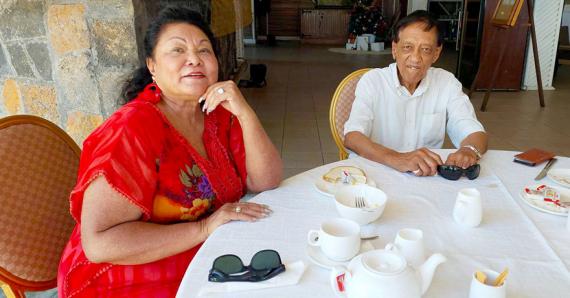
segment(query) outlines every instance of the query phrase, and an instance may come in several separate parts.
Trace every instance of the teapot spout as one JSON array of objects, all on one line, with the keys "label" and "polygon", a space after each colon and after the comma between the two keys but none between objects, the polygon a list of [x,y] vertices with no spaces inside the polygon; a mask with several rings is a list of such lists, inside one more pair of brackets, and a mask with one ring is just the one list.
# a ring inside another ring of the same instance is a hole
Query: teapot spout
[{"label": "teapot spout", "polygon": [[447,260],[447,258],[441,254],[437,253],[430,256],[428,260],[424,262],[424,264],[420,266],[419,271],[421,282],[422,296],[427,290],[432,282],[433,275],[436,269],[439,265]]}]

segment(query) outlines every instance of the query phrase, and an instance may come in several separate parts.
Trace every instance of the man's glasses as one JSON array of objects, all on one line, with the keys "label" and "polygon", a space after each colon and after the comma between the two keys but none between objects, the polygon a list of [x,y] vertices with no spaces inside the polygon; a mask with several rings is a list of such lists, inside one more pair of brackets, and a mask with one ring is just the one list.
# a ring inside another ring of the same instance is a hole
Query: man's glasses
[{"label": "man's glasses", "polygon": [[208,280],[212,282],[244,281],[251,282],[256,282],[269,279],[285,271],[285,266],[282,264],[280,256],[275,250],[263,250],[256,253],[252,258],[249,266],[245,266],[242,261],[238,256],[230,254],[220,256],[215,259],[212,267],[209,273]]},{"label": "man's glasses", "polygon": [[458,180],[464,173],[467,178],[471,180],[475,179],[479,176],[480,170],[480,164],[475,164],[465,169],[460,167],[452,165],[438,165],[437,170],[438,174],[446,179],[451,180]]}]

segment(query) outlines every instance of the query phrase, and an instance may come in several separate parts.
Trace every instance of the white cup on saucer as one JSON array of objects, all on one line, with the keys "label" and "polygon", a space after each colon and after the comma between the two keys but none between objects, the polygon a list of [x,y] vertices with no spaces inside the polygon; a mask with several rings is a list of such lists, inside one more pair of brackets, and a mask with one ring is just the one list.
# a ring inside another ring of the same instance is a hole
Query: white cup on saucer
[{"label": "white cup on saucer", "polygon": [[469,298],[506,298],[506,279],[502,284],[498,286],[494,286],[493,284],[499,275],[499,273],[495,271],[491,270],[481,270],[486,275],[487,279],[487,283],[482,283],[476,278],[475,273],[473,274],[469,294]]},{"label": "white cup on saucer", "polygon": [[477,189],[473,188],[464,188],[459,191],[457,197],[453,212],[453,217],[456,222],[462,225],[469,227],[477,227],[481,223],[482,219],[482,209],[481,194]]},{"label": "white cup on saucer", "polygon": [[417,229],[405,228],[407,229],[402,229],[398,232],[396,237],[394,243],[390,243],[386,245],[386,250],[390,250],[397,251],[402,254],[408,263],[412,266],[417,268],[423,264],[425,260],[425,253],[423,233],[421,230]]},{"label": "white cup on saucer", "polygon": [[351,220],[340,218],[336,218],[327,220],[321,224],[320,230],[310,230],[308,233],[308,244],[314,246],[319,246],[325,255],[332,260],[339,261],[347,261],[356,255],[360,250],[361,239],[360,238],[360,225],[357,223]]}]

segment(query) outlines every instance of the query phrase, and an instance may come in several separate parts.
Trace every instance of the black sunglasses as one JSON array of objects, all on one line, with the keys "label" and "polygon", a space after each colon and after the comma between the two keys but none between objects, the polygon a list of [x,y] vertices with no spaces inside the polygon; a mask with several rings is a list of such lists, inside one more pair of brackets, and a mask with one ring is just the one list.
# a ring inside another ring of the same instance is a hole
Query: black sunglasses
[{"label": "black sunglasses", "polygon": [[465,169],[460,167],[452,165],[438,165],[437,170],[438,174],[446,179],[451,180],[458,180],[464,173],[467,178],[471,180],[475,179],[479,176],[480,170],[480,164],[475,164]]},{"label": "black sunglasses", "polygon": [[285,265],[282,264],[280,256],[275,250],[268,250],[270,249],[257,252],[252,258],[249,266],[245,266],[242,261],[238,256],[230,254],[220,256],[215,259],[207,279],[212,282],[244,281],[251,282],[256,282],[269,279],[285,271]]}]

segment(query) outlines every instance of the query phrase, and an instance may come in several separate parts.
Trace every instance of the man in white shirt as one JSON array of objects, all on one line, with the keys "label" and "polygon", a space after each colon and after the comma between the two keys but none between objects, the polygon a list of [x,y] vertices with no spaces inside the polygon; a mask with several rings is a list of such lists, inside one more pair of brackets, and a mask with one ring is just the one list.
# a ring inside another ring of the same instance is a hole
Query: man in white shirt
[{"label": "man in white shirt", "polygon": [[396,62],[385,68],[374,69],[368,72],[360,79],[355,92],[356,97],[348,120],[345,124],[345,146],[360,156],[389,166],[403,172],[410,171],[419,176],[436,175],[438,165],[443,164],[440,156],[426,148],[441,148],[444,141],[446,128],[452,142],[459,149],[448,156],[445,164],[466,168],[476,163],[486,151],[488,138],[481,123],[477,121],[472,104],[462,90],[462,85],[450,72],[430,66],[440,57],[443,39],[437,27],[437,21],[425,11],[416,11],[399,21],[394,28],[394,39],[392,43],[392,54]]}]

